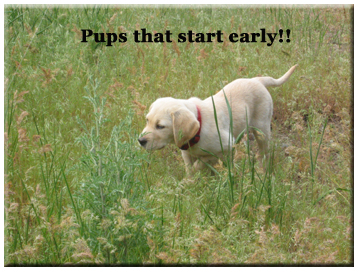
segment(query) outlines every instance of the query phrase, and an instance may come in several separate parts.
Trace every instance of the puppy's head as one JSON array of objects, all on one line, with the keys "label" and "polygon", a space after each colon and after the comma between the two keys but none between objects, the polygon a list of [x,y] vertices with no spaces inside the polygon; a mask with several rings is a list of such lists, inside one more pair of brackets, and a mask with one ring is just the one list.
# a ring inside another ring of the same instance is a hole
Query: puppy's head
[{"label": "puppy's head", "polygon": [[200,125],[194,114],[179,100],[171,98],[162,98],[157,100],[150,106],[150,110],[146,117],[147,123],[138,140],[141,146],[148,150],[155,150],[160,149],[171,143],[175,143],[179,147],[180,147],[189,141],[196,133],[199,129]]}]

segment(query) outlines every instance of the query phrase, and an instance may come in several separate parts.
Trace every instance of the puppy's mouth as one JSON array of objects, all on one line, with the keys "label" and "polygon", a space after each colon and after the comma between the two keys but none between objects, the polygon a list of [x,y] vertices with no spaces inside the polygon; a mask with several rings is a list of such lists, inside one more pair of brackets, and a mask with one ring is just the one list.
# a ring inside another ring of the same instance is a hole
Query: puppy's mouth
[{"label": "puppy's mouth", "polygon": [[151,154],[155,152],[156,151],[162,150],[165,146],[164,146],[154,149],[153,148],[151,149],[144,148],[147,153]]},{"label": "puppy's mouth", "polygon": [[148,151],[150,152],[163,149],[166,145],[162,145],[164,146],[158,147],[154,148],[156,147],[150,147],[149,149],[145,147],[144,148]]}]

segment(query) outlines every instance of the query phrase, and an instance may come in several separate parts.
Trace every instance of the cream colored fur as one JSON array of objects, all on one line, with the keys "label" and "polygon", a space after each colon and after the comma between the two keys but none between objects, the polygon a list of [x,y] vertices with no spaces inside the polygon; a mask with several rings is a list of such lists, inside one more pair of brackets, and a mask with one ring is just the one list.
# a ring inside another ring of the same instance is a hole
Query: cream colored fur
[{"label": "cream colored fur", "polygon": [[[216,155],[220,158],[223,158],[219,137],[215,121],[213,107],[213,101],[215,105],[216,109],[219,130],[224,151],[229,151],[236,138],[246,127],[246,116],[247,114],[249,127],[253,127],[257,128],[264,133],[263,137],[257,130],[250,130],[254,135],[259,146],[260,154],[268,156],[268,143],[271,137],[270,125],[273,112],[273,102],[271,96],[266,87],[271,86],[279,86],[286,82],[294,71],[297,65],[295,65],[283,76],[277,80],[270,77],[258,77],[250,79],[238,79],[230,83],[215,95],[204,100],[193,97],[187,100],[170,98],[171,97],[161,98],[157,99],[150,107],[149,113],[146,115],[147,123],[139,139],[140,144],[147,150],[155,150],[163,148],[168,144],[174,144],[180,147],[191,139],[197,132],[199,128],[199,123],[197,119],[197,106],[201,109],[201,128],[200,141],[192,147],[185,151],[181,150],[185,164],[187,173],[199,170],[205,167],[204,162],[211,164],[217,163],[217,158],[202,150],[208,151]],[[225,95],[232,109],[233,127],[233,135],[231,135],[229,115]]]}]

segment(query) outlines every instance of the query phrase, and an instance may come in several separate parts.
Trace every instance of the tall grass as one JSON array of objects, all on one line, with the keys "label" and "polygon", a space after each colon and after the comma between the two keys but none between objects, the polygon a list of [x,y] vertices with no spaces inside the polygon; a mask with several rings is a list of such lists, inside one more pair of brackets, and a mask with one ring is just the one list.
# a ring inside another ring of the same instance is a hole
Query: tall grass
[{"label": "tall grass", "polygon": [[[79,118],[79,123],[85,132],[79,139],[86,151],[81,160],[84,172],[89,174],[82,182],[76,197],[82,210],[87,233],[85,237],[91,250],[97,249],[100,254],[97,258],[103,263],[109,264],[118,263],[141,263],[144,258],[142,253],[147,252],[146,237],[142,230],[145,222],[143,218],[147,213],[143,196],[145,192],[145,186],[140,183],[138,175],[143,158],[135,144],[137,132],[131,129],[132,119],[131,113],[113,128],[109,140],[104,140],[102,135],[103,127],[106,123],[106,118],[104,114],[106,99],[99,94],[99,81],[90,77],[89,82],[90,87],[86,85],[87,96],[85,97],[93,105],[94,125],[90,128]],[[121,139],[127,134],[126,140]],[[93,262],[90,258],[89,262]]]},{"label": "tall grass", "polygon": [[311,128],[308,122],[309,139],[310,147],[309,145],[310,159],[310,166],[312,181],[312,192],[313,194],[315,179],[315,172],[316,164],[318,157],[320,149],[321,143],[322,143],[324,134],[328,120],[325,120],[323,127],[321,136],[318,148],[316,154],[315,159],[313,158],[312,143],[312,137]]},{"label": "tall grass", "polygon": [[[352,15],[352,7],[235,7],[157,7],[137,8],[121,6],[86,6],[79,8],[60,6],[35,7],[10,5],[5,7],[5,98],[4,102],[5,166],[5,265],[127,264],[197,264],[288,264],[352,264],[352,207],[350,130]],[[274,100],[271,151],[266,172],[256,159],[257,145],[243,136],[249,136],[249,127],[235,139],[235,151],[230,144],[225,161],[212,167],[215,176],[197,172],[192,179],[186,177],[180,152],[173,145],[149,154],[141,149],[136,142],[145,122],[144,117],[148,106],[158,97],[186,98],[194,96],[204,99],[238,77],[279,76],[295,63],[299,63],[299,68],[283,86],[269,90]],[[96,32],[126,32],[130,38],[133,31],[144,27],[151,33],[171,30],[173,35],[190,30],[204,33],[222,29],[224,37],[233,32],[257,32],[261,27],[273,33],[280,29],[291,29],[290,43],[274,43],[271,47],[258,43],[230,43],[226,38],[224,43],[168,43],[115,43],[112,48],[98,42],[80,43],[82,28],[89,28]]]}]

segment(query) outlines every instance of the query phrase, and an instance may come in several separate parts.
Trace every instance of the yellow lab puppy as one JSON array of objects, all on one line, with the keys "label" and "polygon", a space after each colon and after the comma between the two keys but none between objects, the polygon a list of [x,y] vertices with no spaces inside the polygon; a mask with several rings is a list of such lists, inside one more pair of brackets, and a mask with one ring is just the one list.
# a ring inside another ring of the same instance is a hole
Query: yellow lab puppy
[{"label": "yellow lab puppy", "polygon": [[[219,159],[202,150],[208,151],[222,159],[224,155],[221,151],[229,151],[234,143],[236,138],[246,127],[246,117],[247,115],[249,129],[254,135],[259,146],[260,154],[268,156],[268,145],[271,135],[270,127],[273,110],[273,102],[271,96],[266,87],[271,86],[279,86],[286,82],[294,71],[297,65],[295,65],[284,75],[277,80],[270,77],[257,77],[250,79],[238,79],[230,83],[215,95],[204,100],[193,97],[187,100],[168,97],[157,99],[151,106],[146,118],[147,124],[138,140],[142,147],[148,150],[155,150],[163,148],[168,144],[176,144],[181,150],[188,174],[206,167],[204,163],[213,164]],[[226,98],[231,108],[233,128],[231,132],[229,113]],[[216,110],[219,133],[215,122],[214,105]],[[255,127],[265,134],[263,135],[250,128]]]}]

